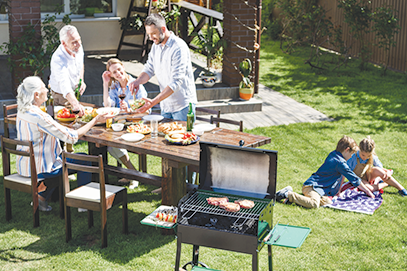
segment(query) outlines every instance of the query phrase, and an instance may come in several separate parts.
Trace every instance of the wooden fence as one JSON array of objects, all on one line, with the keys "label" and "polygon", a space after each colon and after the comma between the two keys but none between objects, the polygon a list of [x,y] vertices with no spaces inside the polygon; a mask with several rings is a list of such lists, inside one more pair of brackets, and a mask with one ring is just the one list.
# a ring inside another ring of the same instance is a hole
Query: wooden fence
[{"label": "wooden fence", "polygon": [[[373,12],[378,7],[388,6],[398,11],[396,15],[399,20],[399,24],[401,28],[395,37],[396,43],[396,47],[391,47],[389,52],[390,54],[389,68],[403,72],[407,70],[407,0],[371,0],[370,8]],[[327,18],[330,18],[333,24],[341,26],[343,33],[343,39],[347,45],[353,44],[350,53],[353,56],[357,56],[360,51],[360,42],[354,39],[350,33],[348,24],[344,22],[344,16],[343,9],[338,8],[338,0],[320,0],[320,3],[327,12]],[[377,43],[375,39],[375,33],[368,33],[365,37],[372,51],[372,55],[369,61],[378,64],[384,64],[386,61],[387,51],[384,49],[380,49],[376,46],[373,45]],[[334,47],[329,49],[335,49]]]}]

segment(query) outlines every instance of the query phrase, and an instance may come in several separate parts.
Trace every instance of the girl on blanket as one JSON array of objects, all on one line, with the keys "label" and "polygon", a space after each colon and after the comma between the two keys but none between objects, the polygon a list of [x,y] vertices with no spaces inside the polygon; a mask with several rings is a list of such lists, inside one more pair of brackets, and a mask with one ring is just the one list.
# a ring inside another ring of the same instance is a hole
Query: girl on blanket
[{"label": "girl on blanket", "polygon": [[361,178],[365,185],[367,187],[372,191],[377,191],[389,185],[394,187],[398,189],[401,196],[407,196],[407,191],[401,184],[396,181],[392,175],[393,171],[391,170],[385,169],[377,156],[374,151],[375,149],[375,143],[373,139],[372,140],[369,135],[368,137],[362,140],[359,145],[359,151],[353,155],[347,162],[349,166],[355,173],[355,174]]}]

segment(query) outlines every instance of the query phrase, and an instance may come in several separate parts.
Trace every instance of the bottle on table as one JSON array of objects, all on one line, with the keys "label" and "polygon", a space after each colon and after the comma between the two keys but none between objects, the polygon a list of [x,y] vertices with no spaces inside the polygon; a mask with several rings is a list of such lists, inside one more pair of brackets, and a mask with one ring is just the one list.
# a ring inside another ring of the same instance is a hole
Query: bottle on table
[{"label": "bottle on table", "polygon": [[192,108],[192,103],[189,103],[189,111],[187,115],[187,130],[188,132],[192,131],[194,123],[195,116],[194,115]]},{"label": "bottle on table", "polygon": [[79,83],[77,87],[74,92],[75,96],[78,101],[80,101],[81,94],[80,91],[81,86],[82,82],[82,79],[79,79]]},{"label": "bottle on table", "polygon": [[48,114],[52,117],[54,117],[54,100],[51,92],[50,85],[48,85],[49,90],[48,95],[48,100],[46,102],[46,110]]}]

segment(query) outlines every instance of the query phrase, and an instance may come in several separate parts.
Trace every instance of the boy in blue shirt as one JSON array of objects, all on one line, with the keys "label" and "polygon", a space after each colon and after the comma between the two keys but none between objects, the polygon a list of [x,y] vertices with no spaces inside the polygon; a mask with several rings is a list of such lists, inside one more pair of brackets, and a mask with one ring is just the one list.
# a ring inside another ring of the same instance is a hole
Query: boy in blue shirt
[{"label": "boy in blue shirt", "polygon": [[372,198],[374,198],[373,193],[365,186],[361,180],[349,167],[346,162],[357,150],[357,144],[351,137],[343,136],[339,141],[335,150],[330,153],[321,167],[306,180],[303,185],[302,190],[303,195],[294,192],[290,186],[284,188],[276,193],[276,200],[279,201],[285,199],[284,203],[295,203],[307,208],[317,208],[332,203],[330,196],[334,196],[339,192],[342,181],[342,175],[347,178],[352,185],[358,188]]}]

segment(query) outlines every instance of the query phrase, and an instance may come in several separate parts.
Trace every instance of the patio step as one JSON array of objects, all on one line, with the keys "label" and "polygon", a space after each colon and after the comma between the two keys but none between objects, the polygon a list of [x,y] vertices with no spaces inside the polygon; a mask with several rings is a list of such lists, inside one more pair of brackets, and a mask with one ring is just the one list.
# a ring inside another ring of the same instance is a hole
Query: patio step
[{"label": "patio step", "polygon": [[223,114],[235,113],[252,112],[262,111],[262,101],[259,99],[253,98],[248,101],[236,99],[223,99],[204,101],[199,101],[196,107],[206,108],[216,110],[220,110],[222,115]]}]

